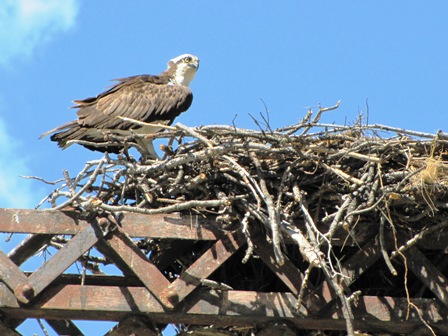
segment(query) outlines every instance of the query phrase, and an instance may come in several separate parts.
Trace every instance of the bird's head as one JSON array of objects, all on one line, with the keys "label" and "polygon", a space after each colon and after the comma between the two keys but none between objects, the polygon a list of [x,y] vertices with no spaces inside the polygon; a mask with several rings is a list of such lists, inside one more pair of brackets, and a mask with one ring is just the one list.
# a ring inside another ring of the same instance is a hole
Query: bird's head
[{"label": "bird's head", "polygon": [[188,86],[193,79],[199,67],[199,61],[198,57],[190,54],[184,54],[170,60],[168,63],[168,70],[173,73],[173,83],[180,85]]}]

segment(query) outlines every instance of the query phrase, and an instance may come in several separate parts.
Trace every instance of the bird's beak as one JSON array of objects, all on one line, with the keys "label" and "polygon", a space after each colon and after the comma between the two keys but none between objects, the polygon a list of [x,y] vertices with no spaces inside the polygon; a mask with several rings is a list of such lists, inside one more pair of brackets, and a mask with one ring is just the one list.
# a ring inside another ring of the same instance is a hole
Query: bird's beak
[{"label": "bird's beak", "polygon": [[199,60],[196,60],[196,61],[192,63],[195,67],[197,71],[199,68]]}]

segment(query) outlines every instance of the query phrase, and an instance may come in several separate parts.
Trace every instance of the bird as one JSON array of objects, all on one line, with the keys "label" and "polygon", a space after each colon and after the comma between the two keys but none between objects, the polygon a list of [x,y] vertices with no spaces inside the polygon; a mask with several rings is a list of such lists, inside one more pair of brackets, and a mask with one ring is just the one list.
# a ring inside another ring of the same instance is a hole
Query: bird
[{"label": "bird", "polygon": [[[199,66],[199,58],[191,54],[183,54],[168,61],[168,66],[166,70],[157,75],[140,75],[115,79],[118,83],[94,97],[74,101],[77,112],[77,119],[69,122],[43,133],[40,138],[51,135],[50,139],[58,144],[63,150],[78,140],[82,146],[91,150],[117,154],[121,153],[126,144],[107,142],[107,134],[126,136],[136,134],[154,134],[163,130],[164,125],[171,125],[177,116],[186,111],[192,105],[193,95],[189,85],[195,76]],[[144,156],[151,159],[159,159],[150,137],[136,137],[136,142],[143,151]],[[135,121],[142,122],[138,125]]]}]

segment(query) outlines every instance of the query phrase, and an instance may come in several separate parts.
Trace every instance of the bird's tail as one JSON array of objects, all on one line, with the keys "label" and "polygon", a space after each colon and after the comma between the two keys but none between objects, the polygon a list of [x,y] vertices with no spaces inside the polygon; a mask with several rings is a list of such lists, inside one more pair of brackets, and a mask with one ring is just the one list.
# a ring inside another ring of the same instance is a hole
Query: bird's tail
[{"label": "bird's tail", "polygon": [[59,147],[64,149],[71,145],[71,143],[67,143],[71,140],[79,139],[83,132],[80,126],[76,120],[62,125],[57,127],[42,134],[39,138],[42,138],[51,134],[50,140],[57,142]]},{"label": "bird's tail", "polygon": [[90,150],[119,154],[123,146],[121,145],[105,145],[105,131],[82,126],[75,120],[55,128],[41,135],[40,138],[44,137],[51,134],[50,140],[57,142],[60,148],[65,149],[74,143],[75,140],[88,142],[93,144],[91,145],[87,143],[80,144]]}]

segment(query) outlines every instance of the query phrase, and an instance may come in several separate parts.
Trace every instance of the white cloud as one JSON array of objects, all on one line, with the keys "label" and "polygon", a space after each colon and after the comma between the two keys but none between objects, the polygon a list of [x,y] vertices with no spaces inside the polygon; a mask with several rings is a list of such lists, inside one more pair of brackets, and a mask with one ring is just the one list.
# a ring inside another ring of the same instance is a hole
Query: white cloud
[{"label": "white cloud", "polygon": [[47,41],[56,33],[60,31],[65,31],[73,26],[78,8],[77,0],[0,0],[0,64],[6,64],[17,56],[29,56],[37,45]]},{"label": "white cloud", "polygon": [[0,118],[0,207],[29,208],[34,207],[37,203],[33,196],[37,193],[31,181],[20,177],[19,175],[25,175],[29,173],[28,163],[25,158],[21,157],[19,150],[20,146],[7,132],[6,126],[3,120]]}]

